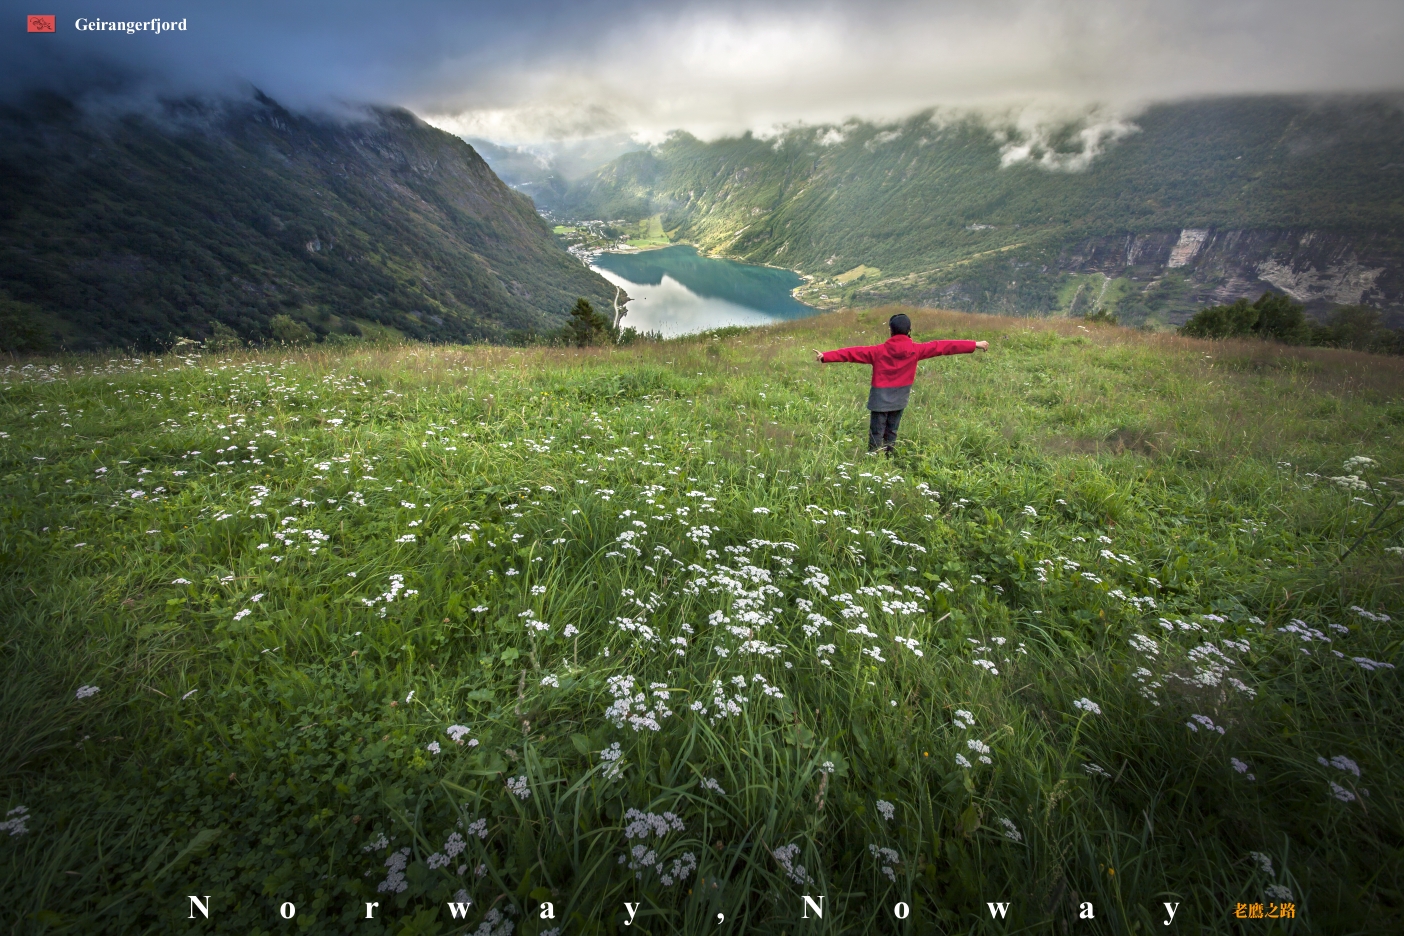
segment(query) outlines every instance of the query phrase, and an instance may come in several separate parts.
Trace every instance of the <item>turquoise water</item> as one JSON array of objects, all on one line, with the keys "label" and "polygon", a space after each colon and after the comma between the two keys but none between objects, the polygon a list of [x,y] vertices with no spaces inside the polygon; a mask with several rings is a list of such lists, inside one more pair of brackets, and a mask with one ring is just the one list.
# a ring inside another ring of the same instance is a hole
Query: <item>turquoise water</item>
[{"label": "turquoise water", "polygon": [[804,281],[791,271],[700,256],[692,246],[675,246],[633,253],[607,253],[595,257],[592,268],[631,296],[622,325],[644,332],[660,332],[667,337],[731,325],[754,326],[810,316],[820,311],[793,298],[790,291]]}]

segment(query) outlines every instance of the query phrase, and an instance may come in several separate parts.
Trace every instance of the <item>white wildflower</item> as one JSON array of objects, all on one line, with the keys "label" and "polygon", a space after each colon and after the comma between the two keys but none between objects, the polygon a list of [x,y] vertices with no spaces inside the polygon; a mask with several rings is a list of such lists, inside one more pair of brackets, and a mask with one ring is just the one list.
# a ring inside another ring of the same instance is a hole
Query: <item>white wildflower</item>
[{"label": "white wildflower", "polygon": [[27,823],[31,817],[28,808],[23,805],[19,805],[7,811],[5,821],[0,822],[0,831],[8,832],[11,837],[23,836],[28,833]]},{"label": "white wildflower", "polygon": [[1251,851],[1249,855],[1263,873],[1269,876],[1274,876],[1275,874],[1272,861],[1270,856],[1264,853],[1255,851]]}]

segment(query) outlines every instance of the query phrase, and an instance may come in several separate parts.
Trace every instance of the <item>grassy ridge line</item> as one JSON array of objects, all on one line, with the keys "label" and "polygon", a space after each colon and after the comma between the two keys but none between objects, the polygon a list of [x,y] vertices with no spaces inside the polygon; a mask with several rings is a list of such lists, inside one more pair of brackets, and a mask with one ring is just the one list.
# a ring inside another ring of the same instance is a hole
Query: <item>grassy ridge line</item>
[{"label": "grassy ridge line", "polygon": [[[1389,931],[1399,906],[1398,685],[1394,670],[1366,670],[1349,657],[1398,662],[1393,626],[1348,609],[1399,610],[1399,558],[1370,540],[1340,572],[1330,565],[1374,512],[1329,478],[1350,456],[1374,456],[1367,478],[1399,477],[1400,364],[1366,355],[1149,337],[1118,329],[913,312],[918,337],[991,337],[992,354],[924,364],[896,463],[862,459],[864,369],[816,368],[806,350],[878,339],[885,313],[845,313],[720,339],[704,337],[621,350],[399,348],[352,353],[58,362],[58,372],[7,370],[1,406],[6,808],[27,807],[29,834],[0,839],[11,925],[73,932],[98,919],[136,931],[177,925],[184,893],[218,893],[217,930],[273,932],[284,898],[319,932],[362,926],[362,900],[382,900],[385,927],[428,933],[460,887],[478,904],[465,931],[604,931],[635,898],[673,930],[786,931],[804,892],[829,894],[831,932],[887,932],[890,904],[906,899],[922,932],[988,928],[985,900],[1010,900],[1013,924],[1037,932],[1095,902],[1091,932],[1159,926],[1166,898],[1201,932],[1230,932],[1232,903],[1285,887],[1320,931]],[[623,675],[661,729],[617,727],[603,716]],[[1208,640],[1234,660],[1215,686],[1196,685],[1195,650]],[[626,839],[628,809],[677,815],[684,829]],[[1296,618],[1336,639],[1331,645],[1276,630]],[[738,704],[738,715],[716,719],[716,679]],[[618,778],[598,754],[619,742]],[[554,901],[557,922],[537,919],[539,900]],[[1361,775],[1315,760],[1346,755]],[[1130,648],[1137,632],[1155,641],[1155,654]],[[1189,730],[1192,714],[1226,730]],[[1160,616],[1204,631],[1160,628]],[[445,729],[470,727],[459,748]]]}]

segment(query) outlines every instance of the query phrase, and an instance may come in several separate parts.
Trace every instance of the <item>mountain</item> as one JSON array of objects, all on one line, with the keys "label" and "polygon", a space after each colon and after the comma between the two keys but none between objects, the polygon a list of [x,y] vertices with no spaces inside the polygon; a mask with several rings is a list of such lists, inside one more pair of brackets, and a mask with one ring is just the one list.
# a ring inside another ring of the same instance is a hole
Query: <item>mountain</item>
[{"label": "mountain", "polygon": [[561,325],[578,295],[608,305],[615,290],[563,250],[526,196],[509,189],[467,143],[399,109],[367,109],[345,119],[294,114],[261,94],[242,102],[168,102],[152,113],[94,118],[64,99],[45,95],[0,110],[0,286],[0,328],[10,349],[161,348],[179,337],[204,338],[225,327],[252,341],[275,336],[274,316],[287,315],[319,336],[386,329],[426,340],[490,340]]},{"label": "mountain", "polygon": [[1091,118],[1047,129],[930,111],[897,123],[795,128],[767,140],[748,135],[705,143],[682,132],[645,151],[626,154],[558,193],[538,194],[538,203],[560,217],[635,220],[657,215],[671,238],[738,259],[790,267],[814,278],[800,296],[819,307],[899,301],[992,312],[1083,314],[1101,307],[1131,322],[1180,323],[1198,306],[1271,290],[1287,292],[1319,314],[1339,304],[1372,303],[1397,325],[1404,322],[1404,102],[1394,97],[1330,98],[1264,97],[1203,100],[1153,106],[1130,121]]}]

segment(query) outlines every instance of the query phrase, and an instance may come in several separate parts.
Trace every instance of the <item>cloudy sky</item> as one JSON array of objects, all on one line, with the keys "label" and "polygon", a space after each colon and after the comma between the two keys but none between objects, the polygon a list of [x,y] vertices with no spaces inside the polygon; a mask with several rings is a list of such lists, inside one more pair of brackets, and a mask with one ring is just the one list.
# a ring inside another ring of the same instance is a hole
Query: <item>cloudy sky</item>
[{"label": "cloudy sky", "polygon": [[[235,91],[254,85],[293,107],[318,108],[361,102],[403,105],[443,128],[511,143],[625,132],[652,139],[678,127],[706,137],[785,124],[903,116],[929,106],[1133,111],[1146,102],[1211,94],[1404,90],[1404,3],[1394,0],[869,0],[861,2],[572,0],[333,2],[161,0],[42,3],[0,0],[12,10],[0,35],[0,94],[14,94],[41,85],[94,98]],[[187,31],[158,36],[80,32],[73,27],[78,17],[133,20],[155,17],[186,21]],[[59,19],[54,36],[23,32],[24,15],[41,7]]]}]

